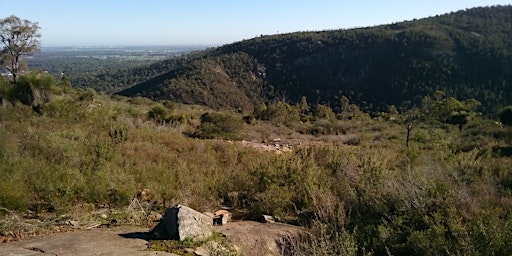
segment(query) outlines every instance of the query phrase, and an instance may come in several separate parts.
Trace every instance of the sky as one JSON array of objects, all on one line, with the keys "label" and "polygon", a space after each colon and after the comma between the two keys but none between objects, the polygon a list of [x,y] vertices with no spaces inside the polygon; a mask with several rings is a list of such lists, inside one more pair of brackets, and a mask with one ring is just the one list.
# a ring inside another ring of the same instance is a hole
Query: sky
[{"label": "sky", "polygon": [[291,0],[105,0],[0,0],[0,19],[13,15],[39,23],[42,46],[107,46],[142,45],[221,45],[265,35],[302,31],[313,31],[365,27],[428,17],[474,7],[498,5],[512,5],[512,0]]}]

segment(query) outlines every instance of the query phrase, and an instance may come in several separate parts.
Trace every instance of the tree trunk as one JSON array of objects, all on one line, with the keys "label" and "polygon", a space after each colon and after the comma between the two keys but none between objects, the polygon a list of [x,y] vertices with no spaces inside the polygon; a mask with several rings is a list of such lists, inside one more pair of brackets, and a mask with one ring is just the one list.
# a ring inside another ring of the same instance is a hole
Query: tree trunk
[{"label": "tree trunk", "polygon": [[407,127],[407,132],[406,143],[406,147],[409,147],[410,133],[412,128],[412,124],[408,124]]}]

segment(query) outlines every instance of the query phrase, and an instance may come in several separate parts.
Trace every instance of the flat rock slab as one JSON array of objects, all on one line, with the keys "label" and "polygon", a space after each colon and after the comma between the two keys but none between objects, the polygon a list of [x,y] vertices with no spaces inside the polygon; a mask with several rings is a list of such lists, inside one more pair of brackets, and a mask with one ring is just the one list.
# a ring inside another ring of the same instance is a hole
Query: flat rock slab
[{"label": "flat rock slab", "polygon": [[0,244],[0,256],[29,255],[60,255],[58,256],[69,255],[87,256],[98,255],[132,255],[136,256],[157,255],[174,255],[174,254],[162,252],[151,252],[147,250],[147,239],[148,233],[142,228],[138,227],[117,227],[113,228],[104,228],[53,234],[29,238],[25,240],[2,244]]},{"label": "flat rock slab", "polygon": [[[147,241],[149,234],[148,230],[140,227],[123,227],[103,228],[84,230],[33,237],[20,241],[0,244],[0,256],[31,255],[29,256],[54,255],[62,256],[71,255],[83,256],[104,255],[132,255],[136,256],[159,255],[175,255],[175,254],[163,252],[152,252],[147,250]],[[228,240],[236,246],[245,255],[280,255],[283,249],[279,247],[279,242],[283,237],[295,235],[303,231],[300,227],[278,223],[262,223],[250,221],[242,221],[238,222],[230,222],[222,226],[214,226],[215,230],[224,234]]]},{"label": "flat rock slab", "polygon": [[261,223],[253,221],[240,221],[238,222],[230,222],[225,225],[219,226],[215,226],[215,230],[224,234],[229,241],[241,250],[244,255],[282,255],[284,248],[281,248],[281,244],[282,240],[290,236],[295,236],[303,232],[303,229],[299,227],[282,223]]}]

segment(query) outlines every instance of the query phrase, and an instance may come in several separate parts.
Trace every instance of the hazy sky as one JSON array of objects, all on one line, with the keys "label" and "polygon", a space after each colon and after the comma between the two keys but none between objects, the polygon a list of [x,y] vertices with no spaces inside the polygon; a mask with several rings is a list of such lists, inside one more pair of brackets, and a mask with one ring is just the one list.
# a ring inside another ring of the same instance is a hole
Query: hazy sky
[{"label": "hazy sky", "polygon": [[194,44],[219,45],[252,38],[261,35],[292,32],[360,27],[370,26],[427,17],[473,7],[496,5],[511,5],[512,0],[349,0],[170,0],[23,0],[19,1],[7,0],[0,0],[0,19],[12,15],[40,23],[43,46],[151,45]]}]

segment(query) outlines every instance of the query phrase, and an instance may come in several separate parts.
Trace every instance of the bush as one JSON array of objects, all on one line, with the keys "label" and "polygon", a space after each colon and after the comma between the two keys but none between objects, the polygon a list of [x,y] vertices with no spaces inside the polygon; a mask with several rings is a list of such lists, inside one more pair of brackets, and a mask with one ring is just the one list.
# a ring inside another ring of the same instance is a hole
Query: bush
[{"label": "bush", "polygon": [[276,102],[271,104],[268,107],[264,104],[257,106],[254,112],[254,116],[261,120],[266,120],[271,121],[274,125],[279,125],[283,124],[289,126],[295,123],[300,121],[300,113],[299,108],[290,105],[286,103],[281,101]]},{"label": "bush", "polygon": [[314,112],[314,116],[316,119],[320,119],[333,120],[336,118],[336,115],[331,108],[327,105],[318,104],[315,108]]},{"label": "bush", "polygon": [[155,105],[157,106],[152,107],[150,111],[147,114],[148,119],[156,122],[159,123],[166,120],[167,118],[168,113],[166,108],[164,106],[160,105]]},{"label": "bush", "polygon": [[39,72],[29,72],[21,75],[15,85],[11,89],[9,98],[13,100],[18,100],[24,104],[29,105],[38,106],[44,103],[50,102],[53,98],[53,91],[52,89],[55,85],[54,81],[54,77],[52,75]]},{"label": "bush", "polygon": [[29,86],[38,89],[50,89],[54,84],[55,86],[55,78],[51,74],[39,72],[37,71],[30,71],[32,72],[24,73],[18,77],[18,81],[17,79],[16,85],[21,86]]},{"label": "bush", "polygon": [[500,122],[504,124],[505,125],[512,126],[512,106],[507,106],[500,111],[499,116]]},{"label": "bush", "polygon": [[195,137],[203,139],[221,139],[236,140],[240,139],[240,135],[237,133],[243,128],[243,122],[241,118],[234,116],[226,114],[216,113],[206,113],[201,116],[201,122],[199,126],[193,135]]},{"label": "bush", "polygon": [[80,91],[78,95],[78,99],[81,101],[92,101],[97,97],[97,93],[94,89],[90,88],[85,89],[87,90]]},{"label": "bush", "polygon": [[12,210],[19,211],[23,211],[27,209],[29,204],[30,199],[30,195],[29,191],[25,191],[25,187],[18,187],[21,181],[17,180],[9,180],[5,173],[2,174],[3,178],[0,181],[0,185],[2,188],[2,192],[0,195],[0,207],[6,207]]}]

